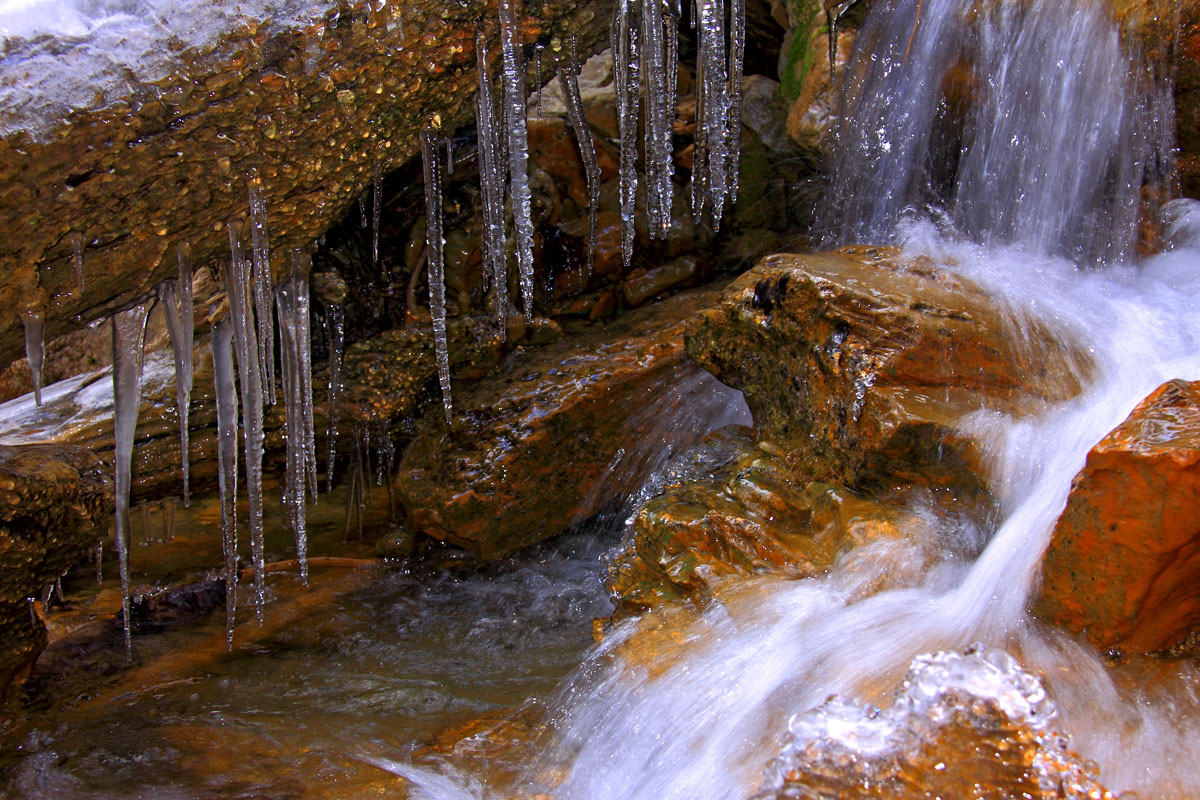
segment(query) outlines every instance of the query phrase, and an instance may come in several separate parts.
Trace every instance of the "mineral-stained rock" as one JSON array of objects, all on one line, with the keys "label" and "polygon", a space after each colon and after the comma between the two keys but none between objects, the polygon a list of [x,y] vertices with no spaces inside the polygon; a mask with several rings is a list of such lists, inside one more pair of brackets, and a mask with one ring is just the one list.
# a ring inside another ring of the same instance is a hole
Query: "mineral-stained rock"
[{"label": "mineral-stained rock", "polygon": [[[310,246],[370,185],[377,161],[385,171],[401,165],[417,151],[418,134],[434,118],[448,131],[472,118],[475,87],[474,21],[479,18],[497,40],[495,13],[477,0],[465,3],[419,0],[401,6],[356,0],[332,4],[325,18],[300,29],[247,18],[212,43],[192,46],[172,39],[166,76],[129,76],[129,96],[97,86],[97,101],[31,132],[16,130],[18,109],[4,108],[7,134],[0,138],[0,265],[0,299],[11,312],[0,316],[0,366],[21,355],[23,339],[17,311],[31,305],[45,305],[49,340],[151,292],[154,285],[175,273],[175,245],[188,242],[198,265],[229,252],[225,221],[248,214],[248,182],[258,180],[265,199],[274,261],[281,272],[288,267],[290,248]],[[596,0],[535,0],[524,7],[525,38],[563,41],[578,33],[580,54],[590,53],[607,35],[610,4]],[[87,288],[78,289],[72,263],[72,239],[82,237]],[[15,45],[5,51],[5,68],[19,72],[26,53]]]},{"label": "mineral-stained rock", "polygon": [[1121,424],[1092,449],[1082,470],[1075,478],[1068,504],[1057,524],[1043,561],[1041,590],[1032,607],[1037,616],[1083,634],[1097,647],[1146,652],[1165,649],[1200,627],[1200,439],[1200,382],[1170,381],[1157,389]]},{"label": "mineral-stained rock", "polygon": [[933,483],[971,491],[981,488],[974,447],[953,430],[964,412],[986,407],[1017,415],[1034,412],[1046,401],[1061,401],[1077,393],[1090,364],[1082,353],[1054,339],[1037,320],[1024,320],[1019,338],[997,301],[969,282],[918,258],[906,259],[893,249],[854,246],[823,254],[769,256],[729,285],[720,305],[702,314],[688,332],[688,353],[726,384],[743,391],[762,437],[778,443],[794,470],[818,480],[853,486],[864,480]]},{"label": "mineral-stained rock", "polygon": [[685,599],[698,603],[708,601],[723,578],[769,572],[797,577],[809,577],[831,567],[836,557],[852,548],[885,538],[920,535],[927,525],[904,507],[874,501],[835,485],[806,481],[793,473],[772,443],[757,440],[750,428],[733,427],[713,433],[680,464],[660,494],[643,505],[634,518],[632,541],[612,562],[607,583],[618,600],[618,616],[661,605],[665,601]]},{"label": "mineral-stained rock", "polygon": [[35,659],[46,643],[45,629],[26,598],[41,598],[45,585],[52,583],[85,554],[107,532],[113,509],[112,484],[108,468],[89,452],[79,447],[51,445],[0,447],[0,698],[13,678]]},{"label": "mineral-stained rock", "polygon": [[[719,290],[707,289],[675,296],[652,307],[633,311],[601,330],[509,357],[497,374],[462,390],[455,399],[455,424],[448,430],[439,424],[419,434],[406,451],[399,469],[398,486],[412,527],[425,534],[468,548],[485,558],[501,556],[554,535],[578,517],[596,510],[608,499],[588,495],[619,450],[640,434],[626,423],[651,394],[682,367],[685,357],[682,339],[686,318],[716,299]],[[614,497],[629,487],[611,486]]]}]

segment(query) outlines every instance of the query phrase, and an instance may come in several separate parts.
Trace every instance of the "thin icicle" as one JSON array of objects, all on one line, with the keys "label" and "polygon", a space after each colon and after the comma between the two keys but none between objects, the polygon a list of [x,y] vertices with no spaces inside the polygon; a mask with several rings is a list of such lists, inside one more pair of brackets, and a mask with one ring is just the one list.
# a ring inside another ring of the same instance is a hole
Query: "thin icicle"
[{"label": "thin icicle", "polygon": [[77,288],[80,293],[84,292],[85,286],[84,255],[85,241],[83,234],[77,231],[72,231],[69,236],[72,247],[72,265],[76,276]]},{"label": "thin icicle", "polygon": [[263,390],[257,357],[258,346],[254,321],[249,269],[242,250],[240,221],[232,220],[228,223],[231,257],[225,267],[225,280],[233,326],[233,337],[241,395],[242,426],[246,463],[247,490],[250,515],[251,554],[255,572],[255,609],[259,624],[263,623],[263,607],[265,599],[264,541],[261,474],[263,449]]},{"label": "thin icicle", "polygon": [[637,177],[636,162],[640,68],[638,18],[630,6],[631,0],[618,0],[613,25],[611,30],[614,74],[617,96],[617,105],[620,146],[619,186],[622,228],[622,261],[626,269],[631,265],[635,232]]},{"label": "thin icicle", "polygon": [[21,315],[25,335],[26,355],[31,372],[36,406],[40,407],[42,403],[41,393],[44,358],[44,315],[41,309],[25,309]]},{"label": "thin icicle", "polygon": [[567,59],[559,64],[558,75],[568,114],[579,148],[587,179],[589,228],[588,251],[588,277],[592,273],[595,257],[595,239],[601,175],[590,128],[587,122],[578,83],[580,68],[577,51],[576,37],[572,35],[569,44]]},{"label": "thin icicle", "polygon": [[740,158],[741,126],[743,103],[743,69],[746,33],[746,17],[745,0],[730,0],[729,59],[729,73],[728,91],[729,115],[727,140],[730,202],[737,200]]},{"label": "thin icicle", "polygon": [[365,229],[369,227],[364,196],[360,195],[358,199],[358,203],[360,214],[361,228]]},{"label": "thin icicle", "polygon": [[[187,422],[191,383],[190,337],[185,337],[184,328],[181,311],[181,304],[176,301],[176,281],[166,281],[158,287],[159,302],[163,311],[173,350],[175,364],[177,407],[181,446],[181,468],[185,503],[188,496],[189,471]],[[189,351],[185,359],[185,349]]]},{"label": "thin icicle", "polygon": [[190,244],[182,243],[177,246],[177,255],[179,275],[176,291],[179,305],[180,335],[178,346],[172,335],[176,372],[176,389],[180,428],[183,484],[183,502],[186,509],[190,504],[190,481],[189,422],[190,396],[193,385],[194,312],[193,289],[193,265]]},{"label": "thin icicle", "polygon": [[147,546],[153,543],[154,539],[152,530],[151,515],[151,508],[148,502],[144,501],[138,505],[139,514],[141,521],[143,533],[143,538],[142,542],[143,546]]},{"label": "thin icicle", "polygon": [[333,486],[336,448],[341,411],[342,381],[342,369],[345,335],[345,325],[344,310],[339,303],[331,302],[326,304],[326,340],[328,344],[328,375],[326,419],[327,479],[327,492],[332,492]]},{"label": "thin icicle", "polygon": [[112,335],[114,419],[115,523],[115,534],[122,591],[122,617],[127,657],[132,655],[130,608],[130,576],[129,547],[130,543],[129,500],[131,481],[131,462],[140,398],[140,383],[143,365],[145,333],[149,302],[116,313],[112,318]]},{"label": "thin icicle", "polygon": [[314,417],[311,342],[311,306],[309,277],[312,269],[311,255],[295,247],[292,252],[292,279],[297,285],[297,332],[299,347],[301,384],[302,388],[301,405],[307,479],[310,494],[315,504],[319,494]]},{"label": "thin icicle", "polygon": [[535,109],[536,115],[540,120],[543,116],[542,97],[542,90],[543,86],[542,73],[542,61],[543,47],[540,43],[535,46]]},{"label": "thin icicle", "polygon": [[454,175],[455,163],[455,159],[453,137],[446,137],[445,141],[446,159],[446,174],[448,177]]},{"label": "thin icicle", "polygon": [[675,87],[669,83],[672,73],[668,65],[668,31],[674,31],[675,22],[663,0],[642,0],[642,67],[646,88],[647,117],[645,127],[645,169],[647,177],[647,211],[651,236],[659,238],[665,235],[671,224],[671,207],[673,191],[673,135]]},{"label": "thin icicle", "polygon": [[445,416],[448,425],[452,419],[452,408],[449,359],[446,323],[442,221],[443,178],[441,164],[438,158],[436,130],[427,126],[421,133],[427,218],[426,223],[426,248],[428,264],[428,282],[435,351],[439,381],[441,386]]},{"label": "thin icicle", "polygon": [[490,284],[489,304],[495,329],[503,342],[506,334],[506,319],[508,315],[507,272],[504,206],[504,168],[501,153],[501,136],[496,111],[496,105],[489,68],[485,34],[481,25],[476,29],[476,47],[479,87],[476,99],[477,145],[483,214],[483,247],[486,276]]},{"label": "thin icicle", "polygon": [[232,344],[234,326],[231,318],[227,317],[214,325],[212,332],[212,349],[218,432],[219,487],[220,493],[223,570],[226,587],[227,647],[232,650],[236,611],[236,589],[238,577],[238,566],[236,522],[237,476],[237,414],[238,400],[234,372]]},{"label": "thin icicle", "polygon": [[508,143],[509,187],[514,220],[516,247],[524,315],[528,322],[533,318],[533,244],[532,201],[527,169],[528,153],[528,139],[526,113],[527,95],[525,83],[525,69],[518,0],[498,0],[505,85],[506,126]]},{"label": "thin icicle", "polygon": [[178,504],[178,498],[174,497],[165,497],[160,502],[160,507],[163,517],[163,533],[165,541],[171,541],[175,538],[176,520],[176,515]]},{"label": "thin icicle", "polygon": [[[706,202],[714,230],[719,226],[729,189],[728,174],[730,147],[728,81],[726,50],[726,26],[724,0],[697,0],[699,17],[698,72],[698,91],[703,100],[698,105],[696,125],[698,139],[703,133],[706,155],[700,167],[704,174],[704,181],[707,192]],[[700,149],[697,145],[696,156]]]},{"label": "thin icicle", "polygon": [[372,166],[372,264],[377,266],[379,262],[379,241],[382,206],[382,167],[378,152],[376,152]]},{"label": "thin icicle", "polygon": [[275,402],[274,329],[272,310],[274,296],[270,260],[270,248],[267,225],[266,204],[258,176],[253,176],[249,184],[249,196],[253,274],[254,307],[257,324],[257,346],[261,388],[264,404]]}]

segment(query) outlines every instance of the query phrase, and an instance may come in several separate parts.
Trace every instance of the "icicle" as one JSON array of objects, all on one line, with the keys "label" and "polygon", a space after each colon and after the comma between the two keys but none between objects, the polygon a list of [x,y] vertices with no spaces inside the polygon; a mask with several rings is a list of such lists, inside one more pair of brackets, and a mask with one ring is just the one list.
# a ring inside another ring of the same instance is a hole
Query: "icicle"
[{"label": "icicle", "polygon": [[635,233],[637,174],[636,167],[637,149],[636,138],[637,132],[640,68],[638,21],[630,6],[631,0],[619,0],[615,10],[615,18],[611,31],[620,143],[619,187],[622,225],[622,259],[625,269],[631,265]]},{"label": "icicle", "polygon": [[190,474],[189,427],[190,395],[193,385],[194,312],[193,289],[193,269],[191,247],[186,242],[176,246],[179,274],[177,286],[181,338],[181,347],[177,347],[172,339],[175,350],[177,404],[179,414],[183,481],[183,502],[186,509],[190,504]]},{"label": "icicle", "polygon": [[540,120],[543,116],[542,97],[543,80],[542,79],[542,56],[544,48],[539,42],[535,47],[535,109],[536,115]]},{"label": "icicle", "polygon": [[291,278],[277,287],[276,296],[281,336],[282,374],[285,406],[286,464],[286,481],[283,493],[295,539],[302,583],[307,586],[308,576],[305,496],[308,486],[315,494],[315,449],[312,418],[311,366],[308,319],[309,315],[308,270],[310,263],[303,252],[293,249],[293,270]]},{"label": "icicle", "polygon": [[122,591],[122,615],[127,656],[132,654],[130,609],[129,514],[129,499],[131,480],[131,462],[140,398],[140,382],[142,373],[144,341],[148,308],[148,302],[119,312],[112,317],[112,337],[114,408],[114,446],[116,543]]},{"label": "icicle", "polygon": [[231,219],[228,225],[232,259],[225,266],[225,279],[233,328],[233,337],[241,395],[242,426],[246,463],[247,490],[250,515],[251,554],[255,572],[255,603],[257,620],[262,624],[265,598],[264,543],[261,474],[263,447],[263,393],[259,363],[255,357],[258,350],[251,297],[250,274],[242,250],[240,221]]},{"label": "icicle", "polygon": [[568,114],[579,148],[587,179],[589,228],[588,251],[588,277],[594,266],[595,252],[595,238],[601,176],[590,128],[587,122],[578,84],[580,69],[576,39],[573,35],[570,40],[567,60],[559,64],[558,75]]},{"label": "icicle", "polygon": [[515,227],[516,247],[524,314],[527,321],[531,321],[533,316],[533,234],[531,193],[527,171],[528,149],[525,73],[518,6],[519,0],[498,0],[505,85],[506,126],[508,142],[509,186]]},{"label": "icicle", "polygon": [[188,431],[187,423],[191,384],[191,337],[185,335],[182,314],[182,304],[176,301],[175,281],[167,281],[159,285],[158,294],[173,348],[175,366],[177,406],[180,432],[182,477],[185,502],[189,494],[188,484],[189,480]]},{"label": "icicle", "polygon": [[341,410],[342,378],[342,365],[344,349],[344,336],[345,330],[344,311],[340,304],[331,302],[326,305],[326,336],[329,356],[328,367],[326,449],[327,447],[327,493],[333,490],[334,466],[336,459],[336,446]]},{"label": "icicle", "polygon": [[42,403],[41,393],[44,356],[44,316],[41,309],[25,309],[21,315],[25,334],[26,356],[31,372],[36,406],[40,407]]},{"label": "icicle", "polygon": [[102,584],[103,580],[103,540],[97,543],[95,550],[95,571],[97,584]]},{"label": "icicle", "polygon": [[453,137],[446,137],[445,141],[446,157],[446,174],[448,177],[454,174],[455,163]]},{"label": "icicle", "polygon": [[85,241],[83,234],[77,231],[73,231],[68,235],[73,249],[72,259],[72,263],[76,278],[78,291],[82,293],[85,288],[84,255]]},{"label": "icicle", "polygon": [[729,168],[730,202],[736,201],[738,190],[743,99],[743,68],[746,32],[746,17],[745,0],[730,0],[729,63],[728,101],[729,115],[727,140]]},{"label": "icicle", "polygon": [[175,536],[176,522],[176,515],[178,503],[178,498],[174,497],[165,497],[160,502],[160,507],[163,517],[163,533],[165,541],[173,541]]},{"label": "icicle", "polygon": [[358,203],[360,214],[360,227],[364,229],[368,228],[370,224],[368,221],[364,196],[360,195],[358,199]]},{"label": "icicle", "polygon": [[[714,229],[719,226],[729,188],[728,179],[729,151],[729,109],[726,50],[726,26],[723,0],[697,0],[699,19],[698,73],[698,91],[703,100],[698,105],[696,125],[697,141],[703,134],[706,156],[701,166],[707,191],[707,203]],[[698,143],[695,155],[701,150]]]},{"label": "icicle", "polygon": [[674,32],[675,23],[662,0],[642,0],[642,18],[643,70],[646,87],[647,120],[645,126],[645,169],[647,177],[647,210],[651,235],[656,238],[663,237],[671,225],[671,208],[673,189],[673,134],[675,95],[675,86],[669,82],[672,74],[668,64],[668,31]]},{"label": "icicle", "polygon": [[151,522],[151,509],[149,503],[145,501],[139,504],[138,509],[143,531],[143,545],[147,546],[153,543],[153,536]]},{"label": "icicle", "polygon": [[490,284],[489,303],[495,329],[503,342],[506,332],[506,320],[508,313],[507,284],[507,266],[505,246],[504,187],[504,168],[501,153],[501,138],[496,113],[495,99],[489,70],[485,36],[482,26],[476,30],[476,47],[479,87],[476,99],[477,145],[483,214],[483,246],[486,276]]},{"label": "icicle", "polygon": [[382,166],[377,152],[373,161],[372,172],[372,196],[373,200],[372,211],[372,265],[379,265],[379,238],[381,221],[382,201]]},{"label": "icicle", "polygon": [[446,423],[450,424],[452,417],[450,371],[446,325],[442,222],[443,177],[436,147],[437,141],[434,128],[427,127],[422,132],[421,137],[424,171],[426,209],[426,249],[428,261],[428,282],[435,351],[439,381],[441,387]]},{"label": "icicle", "polygon": [[223,567],[226,589],[227,647],[232,650],[236,603],[236,588],[238,577],[237,561],[236,512],[237,484],[237,412],[238,400],[234,374],[232,343],[234,328],[232,320],[228,317],[215,324],[212,330],[212,349],[218,432],[219,485],[221,504],[221,520]]},{"label": "icicle", "polygon": [[249,194],[253,275],[254,308],[257,325],[257,345],[261,388],[264,403],[275,404],[274,329],[272,312],[273,300],[273,285],[270,262],[270,248],[267,227],[266,206],[258,176],[253,176],[249,185]]}]

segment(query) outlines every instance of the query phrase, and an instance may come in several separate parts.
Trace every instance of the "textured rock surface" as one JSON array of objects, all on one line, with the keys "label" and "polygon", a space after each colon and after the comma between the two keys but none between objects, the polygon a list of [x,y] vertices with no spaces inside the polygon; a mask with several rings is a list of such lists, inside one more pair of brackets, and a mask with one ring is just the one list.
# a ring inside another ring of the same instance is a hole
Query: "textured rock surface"
[{"label": "textured rock surface", "polygon": [[1022,347],[993,298],[968,282],[919,259],[904,260],[890,248],[848,247],[830,253],[770,256],[730,284],[719,306],[701,315],[688,334],[688,353],[723,382],[744,392],[762,437],[778,442],[792,468],[815,479],[853,486],[869,472],[875,480],[917,481],[975,490],[979,479],[972,466],[973,448],[951,429],[964,412],[985,407],[1019,415],[1035,410],[1040,402],[1066,399],[1080,390],[1076,376],[1088,370],[1082,353],[1065,352],[1035,320],[1025,323]]},{"label": "textured rock surface", "polygon": [[[282,269],[291,247],[308,247],[369,186],[376,160],[384,170],[400,165],[416,152],[420,129],[436,116],[448,130],[472,118],[476,81],[472,23],[481,16],[495,37],[495,14],[478,1],[463,4],[429,0],[380,7],[358,0],[346,6],[333,6],[322,23],[300,30],[280,30],[272,24],[249,20],[201,52],[184,47],[172,75],[141,86],[130,96],[71,113],[59,126],[36,137],[17,132],[0,139],[0,222],[6,233],[0,245],[0,298],[12,312],[0,318],[0,365],[20,356],[23,338],[16,310],[45,303],[48,339],[74,329],[138,297],[175,272],[175,245],[188,242],[199,264],[229,251],[224,221],[248,214],[248,183],[255,173],[265,196],[274,257]],[[526,42],[562,43],[570,33],[578,33],[583,54],[607,37],[610,4],[580,0],[531,0],[524,8]],[[83,236],[86,290],[79,292],[72,266],[71,231]]]},{"label": "textured rock surface", "polygon": [[794,577],[811,577],[830,567],[839,554],[880,539],[922,535],[926,526],[914,513],[865,498],[838,486],[807,481],[793,473],[770,443],[757,441],[749,428],[728,428],[711,435],[697,447],[659,494],[641,507],[635,516],[632,542],[613,560],[608,579],[609,587],[618,598],[618,616],[682,598],[698,603],[706,602],[723,579],[769,571]]},{"label": "textured rock surface", "polygon": [[1032,606],[1037,616],[1084,635],[1097,647],[1149,652],[1167,648],[1200,626],[1200,427],[1200,384],[1172,380],[1155,391],[1121,424],[1090,451],[1084,469],[1075,478],[1068,504],[1057,524],[1043,562],[1042,587]]},{"label": "textured rock surface", "polygon": [[[655,306],[631,312],[605,328],[510,357],[494,375],[462,390],[456,399],[454,427],[448,430],[438,424],[415,437],[399,467],[398,486],[412,526],[425,534],[463,546],[486,558],[504,555],[554,535],[579,516],[598,509],[605,499],[588,495],[621,447],[637,440],[640,431],[625,424],[684,364],[683,332],[687,318],[716,299],[720,290],[708,289],[675,296]],[[613,485],[613,497],[629,487]]]},{"label": "textured rock surface", "polygon": [[33,617],[27,597],[41,598],[45,586],[55,581],[107,533],[113,509],[112,484],[108,468],[89,452],[76,446],[33,445],[21,447],[0,447],[0,698],[13,677],[31,663],[46,643],[45,630],[40,620]]}]

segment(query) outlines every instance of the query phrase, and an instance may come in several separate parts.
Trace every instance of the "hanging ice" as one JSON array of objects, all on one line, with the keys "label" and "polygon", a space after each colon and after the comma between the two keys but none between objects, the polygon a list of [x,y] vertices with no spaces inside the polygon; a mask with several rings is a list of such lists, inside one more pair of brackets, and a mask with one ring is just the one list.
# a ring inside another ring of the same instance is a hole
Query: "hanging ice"
[{"label": "hanging ice", "polygon": [[501,140],[494,95],[489,69],[485,35],[481,26],[476,32],[476,47],[479,88],[476,98],[477,144],[483,218],[483,245],[485,273],[490,286],[489,301],[494,326],[502,341],[505,336],[508,311],[507,284],[507,267],[505,247],[504,188],[504,168],[501,153]]},{"label": "hanging ice", "polygon": [[212,332],[212,348],[218,432],[219,487],[220,493],[223,570],[226,586],[227,648],[232,649],[236,604],[236,588],[238,579],[236,521],[237,475],[237,412],[238,400],[234,374],[232,343],[234,325],[231,318],[227,317],[214,325]]},{"label": "hanging ice", "polygon": [[275,400],[274,337],[274,326],[272,313],[273,299],[273,285],[270,262],[270,247],[267,228],[266,205],[259,179],[256,175],[250,179],[249,192],[253,277],[254,307],[257,324],[257,345],[261,387],[264,403],[274,404]]},{"label": "hanging ice", "polygon": [[131,655],[130,584],[129,546],[130,542],[129,513],[129,500],[131,481],[131,460],[140,399],[140,383],[143,363],[145,331],[149,302],[116,313],[112,318],[112,335],[114,419],[115,521],[115,534],[122,591],[122,617],[127,655]]},{"label": "hanging ice", "polygon": [[421,133],[426,205],[426,249],[428,256],[428,282],[436,361],[439,380],[441,386],[446,423],[450,424],[452,417],[450,371],[446,325],[442,222],[443,177],[441,163],[438,157],[436,130],[427,126]]},{"label": "hanging ice", "polygon": [[144,501],[137,506],[141,520],[143,533],[142,545],[147,546],[153,543],[154,539],[151,520],[151,508],[148,502]]},{"label": "hanging ice", "polygon": [[542,61],[543,47],[539,42],[535,47],[534,55],[535,59],[535,112],[537,117],[541,119],[543,115],[542,98],[543,78],[542,80]]},{"label": "hanging ice", "polygon": [[382,168],[378,152],[376,152],[372,167],[372,196],[373,200],[372,211],[372,265],[379,265],[379,238],[381,221],[382,201]]},{"label": "hanging ice", "polygon": [[595,238],[601,176],[590,128],[587,122],[578,84],[580,68],[577,52],[576,36],[571,36],[567,59],[559,64],[558,75],[568,114],[579,148],[587,179],[589,227],[588,252],[588,276],[593,271],[595,255]]},{"label": "hanging ice", "polygon": [[263,450],[263,408],[264,396],[259,368],[254,312],[252,304],[249,268],[242,249],[240,220],[230,220],[228,224],[231,258],[225,266],[225,281],[233,327],[233,337],[241,395],[241,410],[250,518],[251,555],[255,572],[255,603],[258,622],[262,624],[265,595],[264,545],[261,470]]},{"label": "hanging ice", "polygon": [[647,212],[651,237],[657,238],[664,235],[671,225],[671,208],[673,189],[673,135],[675,100],[675,86],[671,81],[672,73],[668,63],[668,52],[674,49],[667,41],[676,31],[677,23],[663,0],[642,0],[642,25],[643,69],[646,89],[645,158],[645,170],[647,178]]},{"label": "hanging ice", "polygon": [[85,288],[84,257],[85,240],[83,234],[77,231],[72,231],[69,236],[72,247],[72,264],[76,277],[78,291],[82,293]]},{"label": "hanging ice", "polygon": [[275,290],[280,325],[283,387],[285,407],[286,479],[283,494],[295,539],[302,583],[307,585],[308,577],[305,495],[307,488],[311,488],[315,497],[315,449],[312,416],[311,360],[310,355],[308,274],[311,262],[302,252],[293,250],[293,274]]},{"label": "hanging ice", "polygon": [[637,17],[630,7],[631,0],[618,0],[611,32],[614,76],[617,95],[617,107],[620,142],[619,186],[622,228],[622,259],[625,269],[631,265],[635,233],[637,174],[636,166],[637,150],[636,145],[640,75],[639,37]]},{"label": "hanging ice", "polygon": [[194,329],[191,284],[192,280],[190,254],[181,246],[179,254],[180,275],[178,283],[168,280],[159,286],[159,301],[163,310],[173,350],[175,367],[177,407],[180,431],[182,480],[184,504],[188,505],[190,500],[189,479],[189,442],[188,415],[193,374],[192,353]]},{"label": "hanging ice", "polygon": [[533,234],[531,192],[527,173],[528,145],[526,106],[525,66],[518,6],[519,0],[498,0],[505,85],[506,126],[508,143],[509,180],[523,308],[526,320],[531,322],[533,314]]},{"label": "hanging ice", "polygon": [[743,68],[746,30],[745,13],[745,0],[730,0],[729,38],[728,125],[726,144],[728,151],[729,198],[731,203],[737,200],[739,175],[740,155],[741,123],[743,103]]},{"label": "hanging ice", "polygon": [[[702,218],[706,206],[714,229],[718,228],[729,189],[728,175],[730,150],[728,75],[725,10],[723,0],[697,0],[699,16],[697,62],[697,107],[693,178],[693,213]],[[700,191],[698,207],[695,191]]]},{"label": "hanging ice", "polygon": [[25,334],[26,356],[31,372],[36,406],[41,407],[41,394],[42,374],[44,358],[44,316],[41,309],[24,309],[21,316]]},{"label": "hanging ice", "polygon": [[160,502],[160,507],[163,517],[163,535],[165,541],[173,541],[175,534],[176,515],[178,504],[178,498],[174,497],[165,497]]},{"label": "hanging ice", "polygon": [[331,302],[326,305],[326,339],[328,346],[328,376],[326,417],[327,479],[327,493],[333,490],[334,466],[336,459],[336,447],[341,410],[342,378],[342,368],[345,332],[344,310],[339,303]]}]

